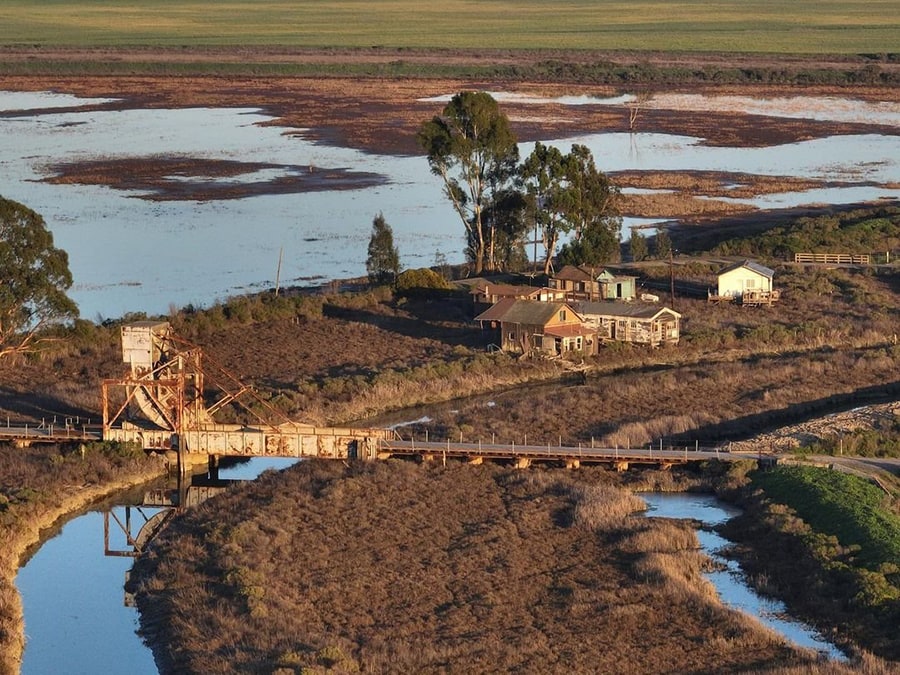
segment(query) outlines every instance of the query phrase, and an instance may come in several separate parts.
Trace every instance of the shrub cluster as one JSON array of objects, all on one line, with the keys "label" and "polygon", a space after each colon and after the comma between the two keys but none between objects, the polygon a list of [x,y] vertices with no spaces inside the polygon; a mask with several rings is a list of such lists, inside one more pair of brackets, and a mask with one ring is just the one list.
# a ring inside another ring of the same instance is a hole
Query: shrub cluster
[{"label": "shrub cluster", "polygon": [[757,235],[732,239],[721,243],[713,249],[714,253],[722,255],[741,255],[767,259],[793,260],[794,253],[811,252],[827,252],[851,254],[870,254],[874,252],[895,251],[900,248],[900,208],[887,206],[856,210],[824,216],[800,218]]}]

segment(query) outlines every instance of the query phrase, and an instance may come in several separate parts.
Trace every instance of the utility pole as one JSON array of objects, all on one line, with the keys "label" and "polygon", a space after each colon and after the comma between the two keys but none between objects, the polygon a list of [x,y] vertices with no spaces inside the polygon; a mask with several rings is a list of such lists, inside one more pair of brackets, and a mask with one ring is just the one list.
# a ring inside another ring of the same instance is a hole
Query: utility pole
[{"label": "utility pole", "polygon": [[283,255],[283,246],[280,248],[278,262],[276,273],[275,290],[275,296],[277,297],[279,293],[280,279],[280,275],[282,263]]},{"label": "utility pole", "polygon": [[674,273],[673,254],[673,250],[670,246],[669,257],[670,281],[670,289],[671,301],[672,309],[675,310],[675,292]]}]

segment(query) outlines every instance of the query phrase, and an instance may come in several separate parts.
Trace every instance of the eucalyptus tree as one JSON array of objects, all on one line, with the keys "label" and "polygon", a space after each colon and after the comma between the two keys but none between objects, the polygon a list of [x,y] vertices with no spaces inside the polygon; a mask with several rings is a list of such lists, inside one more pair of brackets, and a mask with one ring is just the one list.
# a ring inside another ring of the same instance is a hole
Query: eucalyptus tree
[{"label": "eucalyptus tree", "polygon": [[590,149],[576,143],[564,159],[565,188],[561,194],[560,209],[563,218],[569,223],[573,237],[560,251],[560,260],[568,264],[604,264],[619,258],[621,218],[616,205],[619,191],[606,174],[598,170]]},{"label": "eucalyptus tree", "polygon": [[518,162],[518,147],[508,119],[500,110],[496,100],[487,93],[467,91],[455,94],[440,114],[424,123],[417,134],[418,143],[425,150],[431,171],[442,178],[446,195],[463,223],[467,233],[468,253],[478,275],[486,268],[492,270],[497,266],[494,254],[494,236],[498,222],[496,218],[485,220],[486,208],[497,204],[499,197],[508,187],[515,175]]},{"label": "eucalyptus tree", "polygon": [[540,231],[541,241],[545,252],[544,273],[549,274],[552,268],[552,260],[561,235],[571,231],[572,223],[561,208],[567,201],[564,194],[567,187],[564,156],[558,148],[537,142],[531,154],[524,159],[520,168],[520,173],[529,212],[536,229]]},{"label": "eucalyptus tree", "polygon": [[488,258],[490,269],[517,272],[525,270],[529,261],[525,246],[527,233],[529,226],[525,216],[526,208],[525,198],[518,185],[511,185],[505,189],[497,192],[491,202],[485,207],[484,218],[490,233],[490,243]]},{"label": "eucalyptus tree", "polygon": [[68,265],[68,257],[65,251],[54,247],[52,233],[47,229],[42,216],[20,203],[0,197],[0,359],[11,355],[37,351],[48,340],[40,331],[50,325],[78,317],[78,307],[66,294],[73,281]]}]

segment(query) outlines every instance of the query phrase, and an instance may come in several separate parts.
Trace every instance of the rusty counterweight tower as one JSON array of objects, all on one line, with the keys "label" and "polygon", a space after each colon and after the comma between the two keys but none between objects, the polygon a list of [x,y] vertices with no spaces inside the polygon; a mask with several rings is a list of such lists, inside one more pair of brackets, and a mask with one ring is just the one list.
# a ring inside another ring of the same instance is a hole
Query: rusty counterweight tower
[{"label": "rusty counterweight tower", "polygon": [[[378,456],[379,441],[394,436],[389,429],[319,427],[290,421],[275,410],[235,377],[218,367],[216,374],[217,401],[208,407],[205,402],[207,379],[201,349],[176,336],[167,322],[142,321],[123,326],[121,330],[123,364],[128,365],[128,372],[121,378],[102,382],[103,439],[137,442],[147,450],[176,451],[185,465],[210,457],[231,456],[327,457],[332,458],[374,458]],[[252,397],[258,407],[283,420],[279,425],[264,420],[248,406],[244,406],[260,423],[251,425],[221,424],[214,421],[214,412],[245,395]],[[117,391],[118,408],[112,411],[110,394]],[[129,411],[138,414],[138,421],[124,419]]]}]

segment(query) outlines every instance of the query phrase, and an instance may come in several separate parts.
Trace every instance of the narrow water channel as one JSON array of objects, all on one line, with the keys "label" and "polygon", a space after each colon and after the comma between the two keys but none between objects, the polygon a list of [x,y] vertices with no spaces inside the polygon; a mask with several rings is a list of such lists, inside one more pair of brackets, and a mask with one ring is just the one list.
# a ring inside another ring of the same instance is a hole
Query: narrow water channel
[{"label": "narrow water channel", "polygon": [[[738,564],[722,555],[722,550],[730,543],[710,529],[699,529],[696,534],[704,552],[722,566],[721,570],[709,572],[705,575],[717,590],[724,604],[757,618],[765,625],[783,636],[797,646],[812,649],[834,660],[846,661],[846,655],[834,645],[826,640],[813,628],[789,617],[783,603],[759,595],[747,582]],[[739,513],[737,509],[719,500],[714,495],[687,493],[641,493],[640,497],[649,505],[647,516],[695,520],[710,528],[723,523]]]},{"label": "narrow water channel", "polygon": [[[132,558],[106,556],[104,552],[104,521],[102,511],[90,511],[68,521],[58,534],[44,543],[19,571],[17,581],[24,607],[26,642],[22,670],[23,675],[39,675],[62,672],[70,674],[125,673],[133,675],[158,673],[151,652],[137,635],[138,617],[136,609],[125,605],[124,583]],[[746,584],[738,566],[718,553],[728,542],[707,528],[697,532],[703,550],[725,568],[707,575],[726,604],[756,617],[797,645],[819,651],[834,659],[845,659],[844,655],[810,628],[787,618],[782,605],[759,596]],[[649,505],[648,516],[695,519],[710,529],[737,514],[734,509],[710,495],[649,493],[640,495]],[[266,469],[284,469],[296,459],[256,459],[249,462],[221,470],[220,477],[231,479],[253,479]],[[117,504],[134,504],[133,497],[124,496]],[[144,509],[144,515],[151,516],[153,509]]]},{"label": "narrow water channel", "polygon": [[[21,673],[25,675],[44,675],[55,673],[94,675],[100,673],[138,675],[158,673],[152,654],[137,634],[138,614],[136,609],[125,605],[124,585],[126,574],[133,564],[133,558],[104,555],[104,511],[94,510],[75,517],[66,523],[58,534],[42,544],[19,571],[16,581],[23,602],[26,642]],[[261,458],[220,470],[220,477],[228,479],[253,479],[266,469],[281,469],[297,461],[292,459]],[[113,524],[110,538],[111,548],[125,548],[124,536],[118,536]],[[110,503],[114,506],[135,504],[134,494],[124,495]],[[150,518],[158,509],[142,509],[144,515]],[[141,515],[135,514],[133,519],[143,521]]]}]

